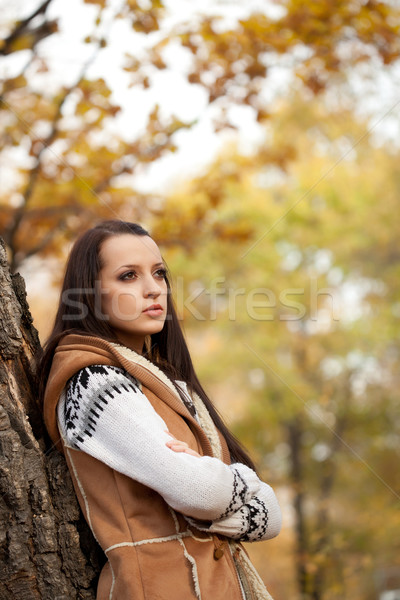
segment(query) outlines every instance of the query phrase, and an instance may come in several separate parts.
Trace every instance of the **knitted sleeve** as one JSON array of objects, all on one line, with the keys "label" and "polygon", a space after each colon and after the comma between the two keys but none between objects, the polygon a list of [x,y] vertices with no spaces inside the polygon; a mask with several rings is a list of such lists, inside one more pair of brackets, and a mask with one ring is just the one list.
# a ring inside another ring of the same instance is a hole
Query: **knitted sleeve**
[{"label": "knitted sleeve", "polygon": [[277,499],[273,490],[268,484],[261,482],[260,489],[252,498],[236,511],[230,515],[224,518],[207,522],[194,519],[187,517],[188,522],[200,530],[220,534],[242,542],[250,542],[266,540],[277,536],[281,530],[282,518],[281,511]]},{"label": "knitted sleeve", "polygon": [[254,471],[242,464],[225,465],[220,459],[206,456],[198,457],[182,452],[175,452],[165,445],[170,438],[166,424],[154,409],[141,389],[138,381],[121,368],[97,365],[81,369],[67,384],[66,393],[61,396],[57,409],[58,421],[66,445],[85,452],[102,461],[112,468],[157,491],[173,509],[193,518],[207,520],[226,518],[248,502],[260,488],[260,481]]}]

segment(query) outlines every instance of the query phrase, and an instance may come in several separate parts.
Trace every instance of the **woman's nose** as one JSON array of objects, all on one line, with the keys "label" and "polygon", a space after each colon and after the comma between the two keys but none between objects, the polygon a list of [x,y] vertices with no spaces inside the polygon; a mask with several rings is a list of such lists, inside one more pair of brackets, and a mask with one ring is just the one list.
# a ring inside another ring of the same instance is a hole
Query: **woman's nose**
[{"label": "woman's nose", "polygon": [[146,297],[153,297],[155,298],[159,296],[161,292],[161,290],[154,290],[146,292]]},{"label": "woman's nose", "polygon": [[144,293],[146,297],[152,296],[153,297],[157,297],[161,294],[162,290],[161,285],[156,282],[153,278],[148,278],[145,283],[144,286]]}]

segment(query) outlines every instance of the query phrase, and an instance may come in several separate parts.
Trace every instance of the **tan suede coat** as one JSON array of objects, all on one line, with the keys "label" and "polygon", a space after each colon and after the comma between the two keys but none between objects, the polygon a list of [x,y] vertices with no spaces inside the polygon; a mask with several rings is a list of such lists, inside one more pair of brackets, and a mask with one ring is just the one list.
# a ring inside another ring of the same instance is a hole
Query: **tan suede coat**
[{"label": "tan suede coat", "polygon": [[61,439],[56,416],[57,403],[70,377],[83,367],[95,364],[121,366],[141,382],[143,392],[158,414],[163,418],[172,434],[202,455],[216,456],[229,465],[230,459],[226,442],[213,424],[200,398],[195,394],[194,402],[199,413],[202,426],[192,417],[180,399],[171,381],[152,363],[140,355],[124,347],[88,336],[68,335],[60,343],[56,350],[46,389],[44,404],[44,416],[46,427],[53,442],[65,455],[80,506],[93,533],[106,555],[108,560],[101,573],[98,585],[97,600],[251,600],[271,598],[241,545],[221,536],[207,534],[190,527],[182,515],[173,510],[155,491],[116,471],[84,452],[71,448]]}]

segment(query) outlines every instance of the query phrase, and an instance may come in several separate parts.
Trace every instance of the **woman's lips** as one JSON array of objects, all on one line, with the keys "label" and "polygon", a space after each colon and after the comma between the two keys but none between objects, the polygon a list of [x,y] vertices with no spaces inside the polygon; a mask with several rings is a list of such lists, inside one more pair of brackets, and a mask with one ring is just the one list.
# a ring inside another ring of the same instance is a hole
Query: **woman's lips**
[{"label": "woman's lips", "polygon": [[145,311],[145,314],[152,316],[157,316],[162,314],[163,312],[163,310],[161,309],[150,309]]},{"label": "woman's lips", "polygon": [[162,314],[163,313],[163,309],[159,304],[157,305],[153,305],[147,309],[146,309],[143,311],[144,313],[149,315],[150,316],[158,316]]}]

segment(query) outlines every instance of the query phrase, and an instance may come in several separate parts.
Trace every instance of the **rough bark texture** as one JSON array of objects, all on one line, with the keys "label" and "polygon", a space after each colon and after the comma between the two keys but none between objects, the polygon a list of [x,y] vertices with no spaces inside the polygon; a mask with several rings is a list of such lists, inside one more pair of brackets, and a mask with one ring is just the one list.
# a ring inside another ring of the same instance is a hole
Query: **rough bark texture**
[{"label": "rough bark texture", "polygon": [[41,415],[36,400],[34,371],[31,358],[41,349],[28,307],[23,279],[20,275],[10,275],[4,246],[0,237],[0,600],[57,600],[94,599],[97,579],[102,560],[102,554],[80,513],[64,458],[50,445],[44,431]]}]

